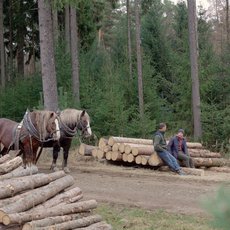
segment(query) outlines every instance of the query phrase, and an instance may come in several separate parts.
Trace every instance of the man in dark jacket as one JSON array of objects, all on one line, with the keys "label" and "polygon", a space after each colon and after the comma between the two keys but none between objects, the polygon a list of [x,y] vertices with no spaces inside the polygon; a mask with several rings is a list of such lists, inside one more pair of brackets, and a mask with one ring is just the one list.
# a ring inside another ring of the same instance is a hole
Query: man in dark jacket
[{"label": "man in dark jacket", "polygon": [[169,142],[168,145],[168,149],[171,154],[177,159],[182,161],[185,163],[186,167],[190,168],[194,168],[194,164],[193,161],[188,152],[187,145],[186,141],[184,137],[184,131],[183,129],[179,129],[177,135],[172,138]]},{"label": "man in dark jacket", "polygon": [[185,175],[184,171],[183,173],[175,157],[171,155],[168,151],[166,141],[164,137],[165,132],[167,127],[165,123],[160,123],[158,129],[159,130],[155,133],[153,141],[154,148],[159,157],[167,164],[172,171],[177,173],[180,175]]}]

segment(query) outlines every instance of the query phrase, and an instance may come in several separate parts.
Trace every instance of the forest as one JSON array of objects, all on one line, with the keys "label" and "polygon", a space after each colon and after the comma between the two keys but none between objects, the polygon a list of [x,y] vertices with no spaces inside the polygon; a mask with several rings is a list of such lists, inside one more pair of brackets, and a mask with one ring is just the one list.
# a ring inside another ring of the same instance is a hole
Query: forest
[{"label": "forest", "polygon": [[[109,135],[147,138],[151,138],[159,122],[166,122],[168,127],[167,136],[171,136],[180,128],[184,129],[188,140],[199,140],[209,149],[222,152],[226,156],[230,156],[230,39],[229,0],[210,0],[210,7],[205,9],[194,0],[190,6],[185,0],[175,4],[169,0],[77,0],[26,0],[22,1],[12,0],[3,0],[0,4],[0,58],[1,62],[0,103],[0,117],[5,117],[17,121],[21,120],[27,108],[32,109],[43,109],[60,110],[70,107],[87,110],[91,118],[91,126],[96,138]],[[198,84],[194,84],[192,57],[191,52],[195,54],[197,67],[195,73],[196,79]],[[191,41],[195,46],[195,50],[191,45]],[[196,30],[191,30],[191,24]]]}]

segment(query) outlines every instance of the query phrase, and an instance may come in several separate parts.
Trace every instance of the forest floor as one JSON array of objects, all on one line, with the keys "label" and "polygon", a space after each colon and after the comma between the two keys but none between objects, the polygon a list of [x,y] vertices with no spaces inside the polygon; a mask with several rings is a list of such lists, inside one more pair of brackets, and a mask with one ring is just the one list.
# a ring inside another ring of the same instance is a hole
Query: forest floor
[{"label": "forest floor", "polygon": [[[69,158],[69,167],[71,171],[70,175],[75,178],[75,186],[80,187],[83,192],[84,199],[96,199],[98,203],[119,204],[131,207],[143,208],[149,210],[162,210],[175,213],[200,216],[206,216],[207,214],[203,204],[206,200],[211,200],[215,197],[216,193],[221,186],[230,186],[230,174],[217,172],[205,171],[205,176],[191,176],[193,175],[180,176],[170,172],[162,172],[149,168],[137,167],[129,165],[112,164],[105,161],[99,162],[90,157],[79,156],[76,151],[72,151]],[[50,172],[49,167],[51,163],[51,151],[47,150],[39,159],[38,166],[42,172]],[[61,157],[60,155],[58,164],[61,169]]]}]

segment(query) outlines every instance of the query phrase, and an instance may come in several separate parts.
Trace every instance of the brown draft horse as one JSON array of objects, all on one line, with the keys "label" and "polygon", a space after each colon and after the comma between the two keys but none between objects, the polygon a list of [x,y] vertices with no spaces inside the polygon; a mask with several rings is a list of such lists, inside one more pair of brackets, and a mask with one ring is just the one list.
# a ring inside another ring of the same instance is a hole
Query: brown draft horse
[{"label": "brown draft horse", "polygon": [[0,144],[4,145],[0,153],[1,155],[5,155],[11,150],[20,150],[17,156],[22,154],[23,158],[23,162],[24,166],[31,164],[36,164],[36,153],[38,149],[41,144],[41,142],[45,142],[51,140],[56,140],[60,138],[60,134],[59,125],[57,118],[57,113],[50,111],[44,111],[36,110],[31,112],[27,111],[24,116],[22,122],[18,123],[9,119],[4,118],[0,118]]},{"label": "brown draft horse", "polygon": [[57,141],[52,141],[44,142],[36,161],[37,161],[42,151],[42,148],[51,147],[53,147],[53,159],[51,167],[51,171],[52,170],[56,171],[59,170],[56,164],[58,156],[58,152],[59,154],[61,147],[63,150],[63,158],[62,167],[65,172],[70,172],[67,166],[67,163],[69,151],[73,137],[77,134],[78,130],[80,131],[82,136],[86,138],[92,135],[92,132],[90,126],[90,118],[88,114],[85,110],[79,110],[68,108],[69,109],[62,110],[60,113],[59,118],[60,134],[60,139]]}]

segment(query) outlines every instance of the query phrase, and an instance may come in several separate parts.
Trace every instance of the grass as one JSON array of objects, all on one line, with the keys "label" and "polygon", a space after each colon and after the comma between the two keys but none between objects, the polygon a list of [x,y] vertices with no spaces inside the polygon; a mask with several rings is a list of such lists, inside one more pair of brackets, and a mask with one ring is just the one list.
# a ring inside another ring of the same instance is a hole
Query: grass
[{"label": "grass", "polygon": [[154,211],[150,211],[138,208],[125,207],[120,205],[113,205],[105,203],[101,203],[94,212],[101,215],[105,221],[113,226],[113,230],[120,230],[124,229],[129,230],[215,230],[210,225],[210,220],[206,217],[191,216],[187,215],[178,214],[170,213],[160,210]]}]

